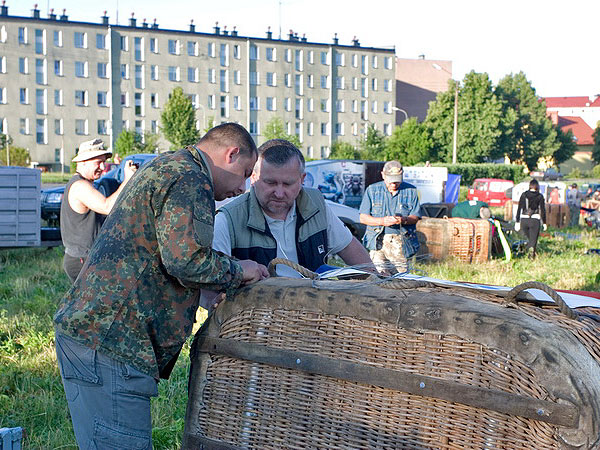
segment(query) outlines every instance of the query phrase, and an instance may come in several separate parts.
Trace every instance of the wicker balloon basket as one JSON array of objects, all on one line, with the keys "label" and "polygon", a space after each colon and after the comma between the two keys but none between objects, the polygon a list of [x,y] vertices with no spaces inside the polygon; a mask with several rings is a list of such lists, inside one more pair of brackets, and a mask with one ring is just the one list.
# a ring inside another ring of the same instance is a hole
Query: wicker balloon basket
[{"label": "wicker balloon basket", "polygon": [[314,282],[310,280],[271,278],[240,290],[234,299],[222,303],[197,334],[191,353],[192,362],[183,449],[261,449],[276,448],[307,449],[424,448],[439,449],[488,448],[517,449],[598,448],[600,440],[600,337],[598,310],[587,309],[575,314],[563,305],[562,310],[521,301],[508,303],[507,299],[480,292],[398,280],[377,285],[354,281]]}]

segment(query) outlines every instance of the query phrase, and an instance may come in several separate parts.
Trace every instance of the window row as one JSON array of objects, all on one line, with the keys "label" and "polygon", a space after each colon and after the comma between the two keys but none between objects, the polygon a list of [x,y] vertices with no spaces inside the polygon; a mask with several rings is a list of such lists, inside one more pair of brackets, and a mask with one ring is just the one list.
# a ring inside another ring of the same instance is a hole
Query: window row
[{"label": "window row", "polygon": [[[355,137],[361,134],[366,134],[369,124],[367,123],[360,124],[356,122],[348,124],[341,122],[337,122],[333,124],[333,131],[331,122],[321,122],[317,123],[309,122],[286,122],[286,132],[290,135],[295,135],[299,137],[301,142],[303,142],[305,132],[307,136],[321,135],[322,136],[329,136],[333,133],[334,136],[344,136],[348,132]],[[250,121],[248,129],[251,135],[261,135],[261,125],[259,121]],[[393,127],[392,123],[383,123],[381,132],[387,136],[391,135]],[[313,157],[311,147],[308,147],[308,156]],[[347,124],[349,129],[347,131]]]}]

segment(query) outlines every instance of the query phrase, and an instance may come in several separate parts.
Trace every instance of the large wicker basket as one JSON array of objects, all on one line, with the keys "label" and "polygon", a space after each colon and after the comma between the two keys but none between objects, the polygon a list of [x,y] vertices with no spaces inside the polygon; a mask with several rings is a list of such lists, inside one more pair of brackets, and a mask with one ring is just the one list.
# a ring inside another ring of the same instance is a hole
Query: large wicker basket
[{"label": "large wicker basket", "polygon": [[272,278],[241,290],[232,301],[223,302],[198,333],[192,349],[192,367],[183,448],[254,449],[281,448],[305,449],[422,448],[449,449],[478,448],[526,449],[597,448],[600,437],[600,331],[594,318],[570,319],[557,310],[521,303],[515,308],[507,308],[489,294],[434,287],[391,286],[395,289],[349,281],[327,282],[317,288],[308,280]]}]

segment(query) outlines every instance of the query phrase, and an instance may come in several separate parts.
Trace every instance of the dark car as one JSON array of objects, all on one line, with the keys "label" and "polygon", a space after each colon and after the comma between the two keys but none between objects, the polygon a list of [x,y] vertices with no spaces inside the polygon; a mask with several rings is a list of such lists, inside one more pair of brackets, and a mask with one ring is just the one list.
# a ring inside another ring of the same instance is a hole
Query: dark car
[{"label": "dark car", "polygon": [[[43,227],[44,235],[51,235],[56,237],[60,227],[60,208],[64,193],[65,185],[41,190],[41,217],[46,223],[47,227]],[[94,187],[100,191],[105,196],[109,196],[117,190],[124,178],[124,168],[128,161],[133,161],[139,168],[157,156],[156,154],[134,154],[126,157],[118,166],[114,167],[100,178],[94,182]]]},{"label": "dark car", "polygon": [[560,180],[563,178],[563,174],[562,174],[555,169],[553,168],[548,168],[543,174],[543,180],[546,181],[555,181]]}]

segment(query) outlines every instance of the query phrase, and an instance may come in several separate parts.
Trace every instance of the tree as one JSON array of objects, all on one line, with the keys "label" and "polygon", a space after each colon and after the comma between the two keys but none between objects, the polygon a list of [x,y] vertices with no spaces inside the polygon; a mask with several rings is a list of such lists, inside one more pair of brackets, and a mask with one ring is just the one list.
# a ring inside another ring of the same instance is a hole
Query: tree
[{"label": "tree", "polygon": [[452,158],[454,119],[454,108],[455,90],[459,88],[458,106],[457,162],[478,163],[496,159],[502,156],[502,152],[499,146],[499,139],[502,132],[499,125],[502,117],[502,104],[493,93],[492,84],[487,73],[477,73],[473,71],[465,76],[462,89],[455,80],[449,80],[449,90],[438,94],[435,101],[431,103],[424,123],[428,129],[432,142],[432,159],[450,163]]},{"label": "tree", "polygon": [[[9,151],[10,165],[14,166],[29,167],[31,160],[29,151],[26,149],[21,147],[9,146]],[[6,144],[0,148],[0,165],[6,165],[7,163]],[[10,143],[10,137],[9,140]]]},{"label": "tree", "polygon": [[157,133],[145,132],[143,136],[136,132],[124,129],[119,135],[115,144],[115,152],[119,154],[119,156],[123,158],[129,154],[144,153],[153,153],[157,152],[157,142],[159,137]]},{"label": "tree", "polygon": [[354,146],[349,143],[341,141],[335,141],[332,145],[330,154],[328,159],[360,159],[360,153]]},{"label": "tree", "polygon": [[266,124],[263,134],[266,140],[275,139],[284,139],[290,142],[295,145],[298,149],[302,150],[302,146],[300,140],[298,136],[294,134],[294,135],[287,134],[285,129],[285,125],[282,119],[278,117],[275,117]]},{"label": "tree", "polygon": [[564,136],[559,136],[557,130],[552,124],[551,120],[547,117],[545,103],[539,101],[534,89],[523,72],[513,75],[508,75],[501,79],[495,90],[495,94],[502,102],[503,109],[502,136],[500,140],[500,145],[503,152],[511,161],[525,164],[531,170],[535,169],[539,159],[543,157],[550,162],[558,163],[554,155],[557,151],[558,159],[569,159],[570,146]]},{"label": "tree", "polygon": [[552,156],[553,161],[557,165],[570,159],[574,154],[577,149],[577,145],[573,134],[571,130],[567,130],[567,133],[563,132],[561,128],[555,126],[555,130],[557,134],[557,139],[560,144],[557,150],[555,150]]},{"label": "tree", "polygon": [[200,134],[196,127],[196,120],[194,108],[192,102],[184,93],[182,87],[176,87],[172,92],[168,101],[167,101],[161,114],[161,130],[168,141],[172,144],[170,148],[175,150],[194,144],[198,141]]},{"label": "tree", "polygon": [[385,158],[384,154],[385,148],[385,137],[381,132],[377,130],[373,124],[369,124],[365,138],[360,140],[359,145],[360,159],[384,160]]},{"label": "tree", "polygon": [[402,125],[395,127],[392,134],[385,142],[384,160],[398,160],[404,165],[412,165],[429,160],[432,143],[427,129],[424,124],[419,124],[416,118],[412,117],[402,123]]},{"label": "tree", "polygon": [[600,164],[600,123],[599,123],[596,128],[593,134],[594,143],[592,153],[592,159],[598,164]]}]

